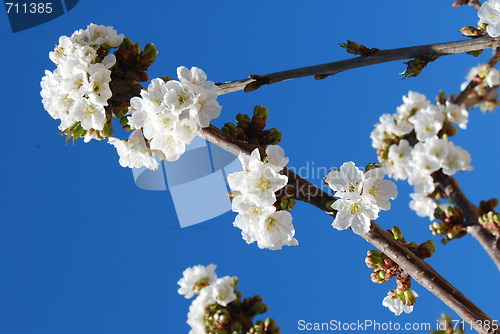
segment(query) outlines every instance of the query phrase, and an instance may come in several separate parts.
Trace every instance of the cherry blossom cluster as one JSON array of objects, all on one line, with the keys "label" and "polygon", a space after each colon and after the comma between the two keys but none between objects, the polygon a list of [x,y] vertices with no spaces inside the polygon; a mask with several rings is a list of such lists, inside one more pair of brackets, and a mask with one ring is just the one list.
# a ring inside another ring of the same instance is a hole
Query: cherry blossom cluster
[{"label": "cherry blossom cluster", "polygon": [[[106,120],[105,107],[112,95],[109,84],[111,80],[111,68],[116,62],[116,58],[112,53],[103,57],[98,54],[98,50],[108,50],[119,46],[125,36],[116,33],[113,28],[100,25],[91,24],[84,30],[82,29],[74,32],[71,37],[61,36],[55,50],[49,53],[49,58],[58,66],[53,72],[46,70],[41,82],[41,94],[44,107],[53,118],[61,121],[59,129],[63,131],[79,123],[84,130],[103,130]],[[86,136],[86,141],[90,140],[92,136]]]},{"label": "cherry blossom cluster", "polygon": [[141,97],[134,97],[130,100],[131,105],[130,110],[131,114],[128,118],[128,124],[135,129],[141,129],[150,149],[157,152],[162,160],[175,161],[185,152],[185,146],[189,144],[198,133],[200,129],[209,126],[210,120],[219,116],[222,109],[216,99],[218,95],[217,86],[211,81],[207,81],[207,77],[204,71],[196,67],[189,69],[181,65],[177,70],[178,80],[153,79],[146,90],[141,91]]},{"label": "cherry blossom cluster", "polygon": [[352,162],[346,162],[341,166],[339,170],[334,169],[329,172],[325,179],[325,181],[334,192],[334,196],[339,198],[330,206],[335,210],[337,210],[337,214],[332,224],[333,227],[339,230],[350,228],[357,234],[363,234],[369,232],[371,221],[377,218],[380,210],[389,210],[391,206],[389,200],[397,198],[397,189],[395,184],[391,181],[383,179],[385,174],[382,168],[377,168],[371,169],[364,173]]},{"label": "cherry blossom cluster", "polygon": [[228,183],[232,190],[232,210],[238,213],[233,225],[241,229],[243,238],[248,244],[256,242],[259,248],[265,248],[273,250],[279,250],[285,245],[290,246],[299,244],[294,237],[295,232],[291,214],[285,210],[277,210],[276,200],[277,202],[276,192],[284,187],[288,181],[288,177],[280,173],[288,162],[283,149],[276,145],[269,145],[266,150],[266,156],[262,161],[258,148],[249,155],[242,154],[238,156],[244,170],[228,175]]},{"label": "cherry blossom cluster", "polygon": [[226,276],[218,279],[215,272],[216,265],[211,264],[206,267],[201,265],[188,268],[183,272],[183,277],[176,283],[181,287],[177,290],[180,295],[184,295],[187,299],[191,298],[195,295],[199,295],[193,301],[189,308],[188,318],[187,322],[191,327],[189,334],[205,334],[205,307],[216,303],[225,307],[230,303],[237,299],[235,288],[238,282],[237,277]]},{"label": "cherry blossom cluster", "polygon": [[431,174],[439,170],[448,175],[452,175],[459,171],[473,170],[470,164],[471,158],[468,152],[459,146],[454,145],[448,138],[447,131],[454,132],[453,124],[465,130],[468,120],[468,110],[464,107],[453,104],[448,101],[444,104],[431,105],[424,95],[410,91],[407,96],[403,96],[403,104],[397,108],[397,114],[383,114],[371,135],[372,145],[377,151],[379,160],[387,169],[389,176],[395,179],[407,180],[410,185],[414,186],[415,193],[410,195],[412,199],[410,206],[420,216],[433,218],[434,211],[437,206],[433,200],[426,196],[435,190],[434,181]]}]

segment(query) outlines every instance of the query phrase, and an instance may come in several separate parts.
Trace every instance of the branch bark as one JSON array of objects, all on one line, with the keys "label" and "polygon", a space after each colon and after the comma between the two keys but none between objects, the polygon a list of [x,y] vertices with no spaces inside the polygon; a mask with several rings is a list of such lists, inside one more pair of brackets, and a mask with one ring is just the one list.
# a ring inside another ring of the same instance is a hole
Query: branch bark
[{"label": "branch bark", "polygon": [[[416,281],[440,299],[453,310],[465,321],[469,323],[479,334],[500,334],[500,330],[486,330],[480,325],[492,320],[487,315],[450,283],[440,275],[429,265],[392,238],[389,233],[372,221],[370,232],[360,236],[391,258],[395,262]],[[313,205],[330,216],[335,216],[336,212],[332,209],[325,206],[327,202],[335,199],[331,196],[293,172],[285,168],[283,173],[288,176],[289,180],[288,184],[294,186],[296,190],[297,199]],[[237,155],[241,153],[250,154],[257,146],[240,141],[228,135],[211,125],[210,127],[202,129],[203,138],[231,153]]]},{"label": "branch bark", "polygon": [[[263,84],[270,84],[292,79],[310,76],[314,76],[322,78],[344,71],[356,68],[398,60],[409,59],[419,57],[424,57],[430,60],[434,60],[443,56],[485,49],[497,47],[500,47],[500,38],[494,38],[487,36],[477,37],[477,38],[453,42],[432,44],[385,50],[379,50],[372,55],[363,57],[363,56],[334,62],[282,71],[260,76],[263,80]],[[242,90],[249,84],[257,80],[250,78],[240,80],[218,83],[220,95]]]}]

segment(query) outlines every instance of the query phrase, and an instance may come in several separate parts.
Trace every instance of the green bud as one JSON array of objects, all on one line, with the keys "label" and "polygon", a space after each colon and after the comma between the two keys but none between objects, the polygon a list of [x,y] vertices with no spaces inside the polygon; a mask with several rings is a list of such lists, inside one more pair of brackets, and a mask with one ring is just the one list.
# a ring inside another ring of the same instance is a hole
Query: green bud
[{"label": "green bud", "polygon": [[411,289],[407,289],[409,290],[404,291],[404,298],[402,298],[403,304],[410,306],[415,304],[416,300],[416,298],[413,293]]},{"label": "green bud", "polygon": [[377,169],[377,168],[381,168],[381,165],[376,163],[369,163],[365,168],[365,173],[370,170]]},{"label": "green bud", "polygon": [[150,54],[157,50],[155,49],[155,45],[152,43],[148,43],[145,47],[143,51],[143,54]]},{"label": "green bud", "polygon": [[477,50],[473,51],[465,52],[469,55],[472,55],[473,57],[477,57],[483,53],[483,50]]},{"label": "green bud", "polygon": [[434,243],[432,240],[428,240],[420,245],[418,247],[416,254],[422,259],[428,258],[432,256],[435,252],[436,248]]},{"label": "green bud", "polygon": [[268,108],[259,105],[254,107],[254,112],[253,110],[254,115],[259,116],[267,117],[265,118],[267,119],[269,112]]},{"label": "green bud", "polygon": [[122,47],[126,49],[130,49],[133,45],[133,42],[128,38],[124,38],[121,44],[120,43],[120,47]]},{"label": "green bud", "polygon": [[378,49],[374,48],[371,49],[352,41],[347,40],[347,43],[341,43],[338,45],[342,48],[346,49],[347,52],[351,54],[359,55],[364,56],[368,56],[372,55],[378,51],[380,51]]},{"label": "green bud", "polygon": [[387,281],[385,278],[385,272],[382,270],[374,272],[370,275],[370,277],[371,281],[375,283],[379,283],[381,284],[387,282]]},{"label": "green bud", "polygon": [[286,209],[289,211],[292,211],[294,207],[295,203],[295,199],[294,198],[290,198],[288,202],[288,205]]},{"label": "green bud", "polygon": [[334,199],[325,203],[325,207],[328,209],[332,209],[332,205],[336,202],[336,199]]},{"label": "green bud", "polygon": [[281,201],[280,206],[282,210],[286,210],[288,206],[289,198],[288,199],[285,195],[285,197],[283,197]]},{"label": "green bud", "polygon": [[402,232],[400,228],[396,226],[393,226],[391,230],[392,233],[395,240],[402,240],[403,238]]},{"label": "green bud", "polygon": [[113,134],[113,128],[111,123],[106,123],[103,128],[103,129],[100,133],[103,138],[108,138],[112,136]]},{"label": "green bud", "polygon": [[406,70],[399,74],[404,75],[404,78],[413,77],[415,77],[419,75],[426,66],[430,60],[428,58],[424,57],[418,57],[414,59],[403,63],[407,65],[407,66]]}]

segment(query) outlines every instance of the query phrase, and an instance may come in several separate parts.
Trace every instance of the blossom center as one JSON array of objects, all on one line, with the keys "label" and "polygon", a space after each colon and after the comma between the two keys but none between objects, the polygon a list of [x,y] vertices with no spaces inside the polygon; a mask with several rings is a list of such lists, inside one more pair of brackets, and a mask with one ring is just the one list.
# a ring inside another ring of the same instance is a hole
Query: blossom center
[{"label": "blossom center", "polygon": [[350,208],[351,209],[351,213],[356,214],[362,211],[362,207],[360,203],[353,203]]},{"label": "blossom center", "polygon": [[257,183],[257,188],[258,188],[262,190],[267,190],[269,189],[271,185],[271,181],[267,179],[261,178]]}]

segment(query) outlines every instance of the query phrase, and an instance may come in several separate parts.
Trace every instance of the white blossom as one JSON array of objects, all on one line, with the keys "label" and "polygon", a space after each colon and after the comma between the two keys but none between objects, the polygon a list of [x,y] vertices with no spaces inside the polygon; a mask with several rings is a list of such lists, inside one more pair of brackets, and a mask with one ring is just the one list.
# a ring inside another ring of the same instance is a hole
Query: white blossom
[{"label": "white blossom", "polygon": [[352,194],[361,194],[361,184],[364,179],[363,172],[357,168],[353,162],[346,162],[341,166],[339,170],[331,170],[328,174],[325,179],[331,189],[337,193],[334,194],[338,197],[350,196]]},{"label": "white blossom", "polygon": [[406,179],[408,176],[407,167],[408,169],[411,161],[412,146],[411,148],[408,141],[403,139],[399,143],[398,145],[391,145],[388,152],[388,163],[387,163],[389,175],[396,180],[401,179]]},{"label": "white blossom", "polygon": [[470,154],[460,146],[456,146],[450,142],[449,147],[449,151],[447,155],[442,164],[442,169],[444,174],[451,175],[455,174],[458,171],[470,171],[473,169],[471,165],[470,167],[471,158]]},{"label": "white blossom", "polygon": [[376,149],[382,148],[381,147],[384,139],[386,135],[386,132],[388,128],[388,124],[392,119],[392,115],[390,114],[383,114],[379,117],[379,121],[380,122],[375,125],[375,129],[371,132],[370,137],[372,141],[372,147]]},{"label": "white blossom", "polygon": [[397,113],[402,119],[406,120],[415,113],[418,109],[422,109],[427,107],[430,105],[430,101],[426,99],[426,96],[417,92],[409,91],[407,96],[402,97],[404,104],[397,107]]},{"label": "white blossom", "polygon": [[488,25],[486,29],[488,34],[492,37],[500,37],[500,0],[488,0],[483,3],[478,13],[480,20]]},{"label": "white blossom", "polygon": [[139,145],[139,140],[135,138],[130,138],[127,140],[122,140],[112,137],[108,139],[108,143],[115,147],[120,158],[119,162],[122,167],[136,168],[143,167],[143,166],[149,169],[154,170],[158,169],[158,163],[154,157],[152,157],[152,153],[149,149],[142,145]]},{"label": "white blossom", "polygon": [[431,175],[427,171],[423,171],[416,168],[412,168],[409,175],[408,183],[413,186],[416,193],[422,194],[426,195],[434,191],[435,188],[433,179]]},{"label": "white blossom", "polygon": [[371,220],[378,218],[378,213],[380,209],[366,197],[355,193],[350,194],[350,195],[337,200],[333,203],[332,208],[338,212],[332,224],[333,227],[339,230],[343,230],[351,227],[356,234],[362,234],[366,233],[370,230]]},{"label": "white blossom", "polygon": [[407,120],[414,125],[417,138],[420,141],[424,141],[428,138],[436,136],[441,129],[445,118],[443,112],[438,108],[432,105],[424,109],[420,109],[412,116]]},{"label": "white blossom", "polygon": [[262,206],[272,205],[276,200],[275,192],[287,185],[288,177],[275,172],[271,167],[266,164],[260,164],[246,174],[246,178],[245,187],[239,190],[246,194],[254,200],[254,202]]},{"label": "white blossom", "polygon": [[[389,308],[389,310],[395,314],[397,316],[398,316],[403,312],[407,313],[411,313],[413,310],[413,304],[411,305],[405,305],[399,296],[395,294],[394,293],[393,291],[389,291],[387,296],[383,299],[382,305]],[[414,291],[410,289],[408,290],[412,293],[414,297],[418,297],[418,294]]]},{"label": "white blossom", "polygon": [[234,301],[237,297],[235,293],[236,277],[225,276],[225,277],[217,279],[214,283],[203,289],[207,291],[207,294],[211,296],[210,300],[213,300],[219,304],[223,306],[227,306],[230,302]]},{"label": "white blossom", "polygon": [[429,139],[423,144],[419,142],[415,147],[415,149],[421,149],[420,154],[423,155],[428,155],[438,163],[440,168],[443,162],[448,154],[451,142],[447,140],[441,139],[436,136]]},{"label": "white blossom", "polygon": [[390,210],[391,205],[389,200],[394,200],[398,194],[396,185],[391,181],[387,180],[383,180],[385,175],[382,168],[378,168],[367,171],[364,176],[365,178],[362,183],[363,195],[369,199],[372,203],[376,205],[382,210]]},{"label": "white blossom", "polygon": [[289,160],[285,155],[284,149],[277,145],[269,145],[266,149],[266,157],[264,158],[264,162],[266,163],[273,169],[277,172],[280,172],[286,166],[289,161]]},{"label": "white blossom", "polygon": [[298,245],[298,241],[294,238],[295,232],[292,222],[292,215],[287,211],[278,211],[271,214],[265,219],[260,220],[259,225],[260,232],[256,240],[259,248],[265,248],[273,250],[278,250],[282,249],[282,246],[291,246]]},{"label": "white blossom", "polygon": [[448,100],[446,103],[444,113],[445,111],[446,118],[450,123],[457,124],[461,129],[465,129],[467,128],[468,118],[468,112],[466,108],[462,105],[458,105],[451,103]]},{"label": "white blossom", "polygon": [[413,193],[409,195],[412,199],[409,204],[410,208],[415,211],[418,216],[423,217],[429,217],[430,221],[434,219],[434,212],[437,207],[435,201],[428,197],[422,194],[418,193]]},{"label": "white blossom", "polygon": [[178,289],[178,293],[185,296],[185,298],[190,298],[199,293],[205,287],[215,283],[217,278],[215,273],[216,265],[212,264],[207,266],[199,265],[188,268],[183,271],[183,277],[176,283],[181,287]]}]

